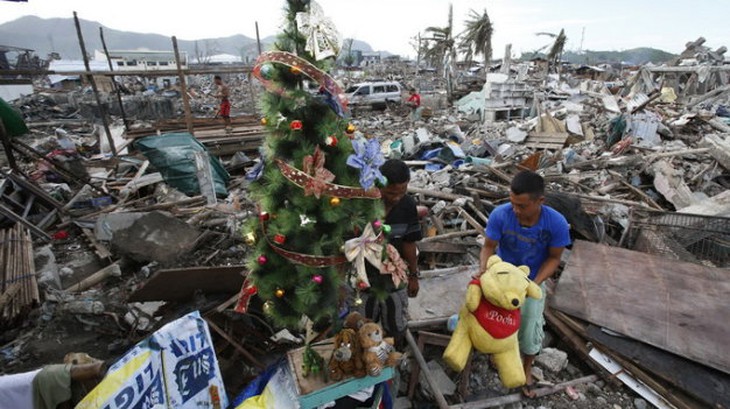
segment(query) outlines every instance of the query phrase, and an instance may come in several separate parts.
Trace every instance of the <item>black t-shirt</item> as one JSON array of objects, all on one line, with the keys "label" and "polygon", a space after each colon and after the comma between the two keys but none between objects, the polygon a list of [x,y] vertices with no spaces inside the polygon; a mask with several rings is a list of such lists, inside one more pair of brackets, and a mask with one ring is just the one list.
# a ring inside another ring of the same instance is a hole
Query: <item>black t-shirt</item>
[{"label": "black t-shirt", "polygon": [[422,239],[422,233],[420,224],[418,218],[416,204],[415,200],[410,195],[405,195],[391,210],[385,218],[385,223],[391,226],[391,232],[388,237],[388,242],[394,246],[401,252],[403,242],[414,242]]},{"label": "black t-shirt", "polygon": [[[390,211],[385,219],[385,223],[391,227],[391,232],[387,237],[388,243],[393,245],[399,252],[402,257],[402,246],[403,242],[415,242],[422,239],[422,232],[417,213],[416,202],[411,196],[405,195]],[[382,274],[367,262],[367,268],[368,278],[372,287],[390,292],[397,290],[393,284],[391,276]]]}]

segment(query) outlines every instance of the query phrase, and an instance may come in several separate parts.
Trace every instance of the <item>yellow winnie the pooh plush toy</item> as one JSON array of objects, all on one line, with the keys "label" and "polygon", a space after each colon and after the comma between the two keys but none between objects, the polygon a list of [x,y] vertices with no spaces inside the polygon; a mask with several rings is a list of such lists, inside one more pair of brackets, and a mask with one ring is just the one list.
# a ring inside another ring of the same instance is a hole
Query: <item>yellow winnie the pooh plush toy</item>
[{"label": "yellow winnie the pooh plush toy", "polygon": [[456,371],[463,371],[473,346],[479,352],[492,355],[502,383],[506,388],[514,388],[525,384],[526,380],[520,356],[517,333],[520,326],[520,308],[523,304],[526,296],[538,299],[542,297],[542,292],[539,286],[527,278],[530,270],[527,266],[515,266],[501,260],[498,256],[494,255],[489,258],[486,271],[481,277],[470,282],[467,290],[466,301],[459,314],[459,321],[443,356],[446,363]]}]

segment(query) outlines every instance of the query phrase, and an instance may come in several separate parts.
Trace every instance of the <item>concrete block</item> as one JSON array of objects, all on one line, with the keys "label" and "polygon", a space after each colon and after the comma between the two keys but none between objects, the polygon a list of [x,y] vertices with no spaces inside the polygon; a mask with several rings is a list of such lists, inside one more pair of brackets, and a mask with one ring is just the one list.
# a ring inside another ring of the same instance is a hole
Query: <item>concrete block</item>
[{"label": "concrete block", "polygon": [[198,230],[178,219],[158,211],[147,214],[135,221],[130,227],[117,231],[111,241],[113,249],[140,262],[156,261],[161,262],[167,262],[186,252],[191,250],[199,234]]}]

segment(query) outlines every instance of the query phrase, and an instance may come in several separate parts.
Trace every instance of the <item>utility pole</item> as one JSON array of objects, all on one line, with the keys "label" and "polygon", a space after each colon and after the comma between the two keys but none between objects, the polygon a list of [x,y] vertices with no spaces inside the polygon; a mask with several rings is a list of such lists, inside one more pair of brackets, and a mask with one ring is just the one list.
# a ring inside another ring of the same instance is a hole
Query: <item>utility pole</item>
[{"label": "utility pole", "polygon": [[260,39],[258,22],[256,20],[255,24],[256,36],[258,52],[259,56],[262,52],[262,48]]},{"label": "utility pole", "polygon": [[88,57],[83,38],[77,13],[74,10],[73,14],[78,38],[81,50],[88,79],[92,87],[100,114],[108,142],[113,156],[117,156],[117,152],[111,133],[108,122],[107,113],[105,108],[102,103],[94,77],[91,72]]},{"label": "utility pole", "polygon": [[[112,86],[115,91],[120,109],[120,111],[125,129],[127,131],[129,131],[129,126],[123,104],[121,96],[121,92],[116,82],[112,76]],[[103,31],[103,29],[100,25],[99,29],[101,42],[108,64],[110,71],[113,71],[113,67],[112,63],[105,41]]]},{"label": "utility pole", "polygon": [[177,40],[173,35],[172,40],[176,62],[181,94],[183,101],[183,105],[188,133],[194,135],[193,121],[191,111],[189,97],[187,92],[186,79],[183,73],[181,60]]}]

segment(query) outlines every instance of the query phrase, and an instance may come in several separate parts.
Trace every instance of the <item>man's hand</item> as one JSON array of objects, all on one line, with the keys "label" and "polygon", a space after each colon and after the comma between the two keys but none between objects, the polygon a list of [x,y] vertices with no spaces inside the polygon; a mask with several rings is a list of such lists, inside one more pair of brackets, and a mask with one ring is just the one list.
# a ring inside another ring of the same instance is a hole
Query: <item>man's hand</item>
[{"label": "man's hand", "polygon": [[412,298],[416,297],[419,291],[419,281],[418,277],[416,277],[410,276],[412,277],[408,277],[408,281],[407,290],[408,297]]}]

